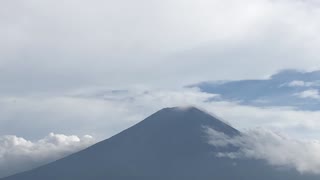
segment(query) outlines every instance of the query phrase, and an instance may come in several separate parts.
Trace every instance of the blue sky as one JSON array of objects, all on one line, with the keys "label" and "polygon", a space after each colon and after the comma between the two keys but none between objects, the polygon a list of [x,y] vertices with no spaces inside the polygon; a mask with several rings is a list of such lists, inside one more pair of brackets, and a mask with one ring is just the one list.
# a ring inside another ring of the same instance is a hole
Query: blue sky
[{"label": "blue sky", "polygon": [[296,108],[298,110],[305,110],[316,111],[320,110],[320,71],[304,72],[300,72],[296,70],[284,70],[273,75],[269,78],[265,79],[237,80],[238,81],[223,81],[203,82],[190,87],[199,87],[201,91],[220,95],[219,97],[212,100],[224,100],[236,102],[240,104],[263,107],[278,106],[284,106]]}]

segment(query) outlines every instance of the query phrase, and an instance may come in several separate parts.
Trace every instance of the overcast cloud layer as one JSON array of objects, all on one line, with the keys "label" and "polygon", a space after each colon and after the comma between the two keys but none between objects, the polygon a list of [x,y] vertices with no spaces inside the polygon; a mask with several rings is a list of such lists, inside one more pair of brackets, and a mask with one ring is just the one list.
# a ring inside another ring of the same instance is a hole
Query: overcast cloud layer
[{"label": "overcast cloud layer", "polygon": [[[57,132],[67,134],[73,134],[82,135],[89,134],[94,136],[99,139],[104,139],[134,124],[160,109],[165,107],[193,105],[207,110],[228,121],[237,128],[265,127],[283,131],[297,137],[320,138],[320,122],[319,124],[320,111],[310,111],[300,110],[290,107],[257,107],[239,104],[235,102],[221,101],[218,95],[206,93],[194,88],[182,88],[178,89],[165,90],[157,89],[134,89],[122,91],[114,91],[103,89],[89,89],[60,96],[45,97],[37,96],[12,97],[0,98],[0,104],[3,108],[0,109],[0,129],[1,135],[14,134],[27,138],[36,139],[40,138],[49,132]],[[213,101],[216,99],[220,101]]]},{"label": "overcast cloud layer", "polygon": [[168,86],[178,86],[206,80],[236,79],[264,77],[278,70],[286,68],[311,69],[319,68],[319,60],[317,51],[320,43],[318,36],[320,25],[320,5],[314,1],[290,0],[246,0],[242,1],[232,0],[181,0],[147,1],[143,0],[133,1],[126,0],[114,1],[109,0],[105,1],[97,0],[89,1],[77,0],[64,1],[60,0],[50,1],[33,0],[27,1],[13,0],[0,3],[0,52],[0,81],[6,86],[0,86],[1,93],[35,93],[51,91],[61,91],[74,88],[105,85],[115,87],[139,86],[146,85],[159,87]]}]

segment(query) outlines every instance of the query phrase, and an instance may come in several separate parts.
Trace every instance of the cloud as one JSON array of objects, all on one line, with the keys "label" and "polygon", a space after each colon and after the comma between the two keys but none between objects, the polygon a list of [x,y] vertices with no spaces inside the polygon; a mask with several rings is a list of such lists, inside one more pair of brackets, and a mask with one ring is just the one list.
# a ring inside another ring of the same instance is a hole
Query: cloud
[{"label": "cloud", "polygon": [[304,86],[310,86],[303,81],[293,81],[289,83],[288,86],[290,87],[294,87],[299,86],[297,87],[301,86],[303,87]]},{"label": "cloud", "polygon": [[287,86],[292,87],[309,87],[320,86],[320,81],[306,81],[294,80],[296,81],[291,81],[291,82],[286,84]]},{"label": "cloud", "polygon": [[59,132],[67,134],[76,134],[81,135],[90,134],[99,140],[105,139],[138,122],[161,108],[176,106],[197,106],[215,114],[220,117],[228,121],[237,128],[249,128],[261,126],[283,131],[294,136],[320,138],[320,124],[318,120],[320,116],[320,111],[310,111],[298,110],[291,107],[255,107],[221,100],[218,95],[202,92],[198,88],[160,89],[150,89],[146,88],[134,89],[129,89],[125,91],[114,91],[106,89],[99,89],[91,88],[68,93],[63,96],[24,96],[0,97],[1,114],[0,121],[0,129],[1,135],[12,134],[33,139],[38,139],[43,134],[50,132]]},{"label": "cloud", "polygon": [[320,86],[320,81],[315,81],[307,82],[299,80],[294,80],[296,81],[293,81],[287,84],[287,86],[292,87],[307,87]]},{"label": "cloud", "polygon": [[165,0],[160,2],[140,0],[133,2],[128,0],[114,1],[106,1],[94,0],[89,2],[82,0],[71,0],[67,2],[60,0],[43,1],[39,0],[31,0],[26,3],[19,0],[14,0],[0,3],[0,18],[0,50],[0,81],[6,85],[0,87],[0,93],[5,94],[25,94],[45,92],[56,92],[92,86],[104,86],[124,88],[146,84],[153,87],[160,87],[167,86],[174,87],[206,80],[237,79],[264,77],[275,71],[286,68],[292,68],[313,69],[319,66],[317,48],[320,43],[318,36],[320,8],[310,1],[266,0],[257,1],[253,0],[238,1],[234,0]]},{"label": "cloud", "polygon": [[[260,77],[265,77],[276,71],[286,68],[313,69],[319,67],[318,49],[320,42],[318,35],[320,12],[320,6],[316,1],[263,0],[259,1],[253,0],[173,0],[153,1],[139,0],[135,1],[123,0],[118,1],[52,0],[31,0],[27,2],[20,0],[0,1],[0,4],[0,90],[0,135],[12,134],[34,140],[49,132],[61,132],[81,135],[92,134],[99,140],[110,136],[130,126],[159,109],[167,106],[196,105],[215,113],[229,121],[237,127],[266,126],[272,128],[284,130],[290,134],[319,137],[319,112],[300,111],[292,108],[278,108],[270,107],[262,108],[240,105],[236,102],[210,101],[218,96],[192,89],[179,89],[183,85],[209,80],[250,79]],[[125,91],[113,91],[109,89],[125,89]]]},{"label": "cloud", "polygon": [[307,98],[316,99],[320,99],[320,94],[318,90],[316,89],[309,89],[311,90],[307,90],[300,93],[296,94],[295,95],[301,98]]},{"label": "cloud", "polygon": [[295,139],[286,135],[278,133],[265,129],[254,129],[243,132],[241,136],[234,137],[230,137],[220,132],[218,132],[212,129],[207,129],[207,132],[211,138],[209,142],[212,146],[223,147],[229,145],[239,147],[239,150],[236,152],[218,152],[216,155],[219,157],[240,158],[247,158],[263,160],[267,161],[271,165],[278,167],[283,166],[293,168],[302,173],[311,173],[320,174],[320,158],[319,154],[320,148],[320,141],[316,140],[301,140]]},{"label": "cloud", "polygon": [[107,89],[94,89],[88,90],[80,90],[76,92],[71,92],[63,96],[53,96],[49,97],[45,96],[28,96],[0,97],[0,112],[2,115],[0,118],[0,129],[2,135],[11,134],[32,138],[39,138],[43,134],[50,132],[59,132],[76,134],[81,135],[90,134],[94,135],[97,139],[104,139],[121,131],[143,119],[158,110],[165,107],[172,106],[192,105],[216,96],[211,94],[201,93],[194,89],[162,90],[136,89],[125,91],[110,91]]},{"label": "cloud", "polygon": [[264,107],[264,108],[238,104],[237,102],[220,101],[214,101],[217,95],[202,92],[197,89],[180,88],[182,89],[136,89],[114,92],[106,90],[90,90],[72,95],[48,97],[22,97],[0,98],[1,111],[0,124],[1,135],[12,134],[29,138],[36,139],[49,132],[58,132],[76,134],[80,135],[91,134],[99,140],[109,137],[127,128],[143,119],[161,108],[175,106],[197,106],[215,114],[220,117],[228,121],[237,128],[249,128],[261,126],[283,131],[291,135],[318,138],[320,137],[319,111],[307,111],[299,110],[289,107]]},{"label": "cloud", "polygon": [[199,83],[189,87],[199,87],[201,91],[220,95],[220,100],[229,101],[236,101],[244,105],[263,107],[282,106],[289,106],[301,110],[306,110],[315,111],[320,109],[320,101],[317,101],[316,96],[308,93],[309,97],[314,97],[306,102],[306,98],[301,98],[300,96],[304,97],[304,94],[300,95],[303,91],[309,92],[306,90],[316,89],[319,84],[320,71],[310,71],[310,72],[294,70],[283,70],[265,79],[258,79],[221,81],[211,81]]},{"label": "cloud", "polygon": [[[54,150],[61,157],[64,153],[59,152],[71,152],[68,148],[62,151],[63,147],[72,147],[80,139],[79,146],[84,143],[80,137],[89,134],[93,135],[97,141],[107,138],[127,128],[143,119],[158,110],[165,107],[182,106],[196,106],[216,115],[226,121],[234,127],[240,129],[263,127],[276,131],[281,131],[295,138],[320,139],[320,134],[319,111],[305,111],[299,110],[289,107],[268,107],[264,108],[242,105],[235,102],[221,101],[218,95],[202,92],[196,88],[162,89],[154,89],[142,88],[123,90],[110,90],[106,88],[91,88],[87,89],[80,89],[76,91],[71,91],[62,96],[57,95],[51,96],[22,96],[0,97],[0,115],[0,131],[3,138],[7,134],[14,134],[17,136],[9,136],[10,142],[17,141],[25,145],[18,152],[24,152],[23,149],[27,149],[27,153],[33,148],[39,150],[32,150],[32,156],[27,154],[19,155],[11,154],[9,158],[21,157],[27,161],[17,159],[14,163],[19,162],[41,161],[36,158],[41,157],[46,161],[46,155],[50,153],[50,150]],[[60,132],[66,134],[78,134],[78,137],[71,136],[50,135],[43,139],[40,135],[48,132]],[[12,170],[18,170],[25,165],[12,164]],[[13,153],[7,145],[7,147],[0,145],[7,152]],[[45,147],[59,147],[57,148],[40,148],[41,143]],[[18,140],[18,137],[26,137]],[[40,138],[43,140],[35,140]]]},{"label": "cloud", "polygon": [[31,169],[44,164],[51,162],[83,149],[93,144],[96,140],[91,136],[87,135],[80,137],[74,135],[68,136],[67,135],[50,133],[50,134],[42,139],[35,141],[26,140],[26,139],[12,135],[0,136],[0,177],[8,176],[9,175]]}]

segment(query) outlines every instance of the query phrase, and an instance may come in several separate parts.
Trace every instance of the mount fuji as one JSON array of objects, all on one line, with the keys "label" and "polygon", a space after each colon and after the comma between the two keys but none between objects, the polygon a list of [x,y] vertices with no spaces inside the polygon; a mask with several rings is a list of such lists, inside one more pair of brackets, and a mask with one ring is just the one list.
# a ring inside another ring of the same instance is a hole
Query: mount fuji
[{"label": "mount fuji", "polygon": [[216,147],[208,143],[209,137],[205,130],[207,128],[213,129],[230,137],[241,136],[241,132],[222,121],[212,116],[208,113],[194,107],[184,108],[175,107],[160,110],[139,123],[108,139],[100,142],[86,149],[59,160],[37,168],[32,170],[1,179],[2,180],[108,180],[212,180],[284,180],[319,180],[320,176],[314,175],[302,174],[293,169],[287,168],[276,168],[261,160],[247,159],[233,159],[225,157],[217,157],[216,152],[231,152],[239,150],[237,146]]}]

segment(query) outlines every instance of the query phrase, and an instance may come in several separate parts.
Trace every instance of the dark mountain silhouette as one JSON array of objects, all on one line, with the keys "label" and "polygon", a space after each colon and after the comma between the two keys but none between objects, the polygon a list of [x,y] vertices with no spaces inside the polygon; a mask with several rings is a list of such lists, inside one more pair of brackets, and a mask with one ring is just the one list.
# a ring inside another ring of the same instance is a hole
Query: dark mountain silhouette
[{"label": "dark mountain silhouette", "polygon": [[57,161],[30,171],[4,178],[1,180],[109,180],[215,180],[258,180],[319,180],[319,176],[306,175],[302,175],[291,169],[277,169],[268,165],[263,161],[244,159],[240,159],[236,160],[227,158],[219,158],[215,156],[215,152],[228,151],[236,151],[238,147],[232,147],[218,148],[208,144],[208,137],[205,131],[205,127],[210,127],[229,136],[237,136],[242,133],[214,117],[196,108],[191,107],[186,109],[176,108],[166,108],[157,112],[134,126],[106,140],[96,144],[84,150]]}]

